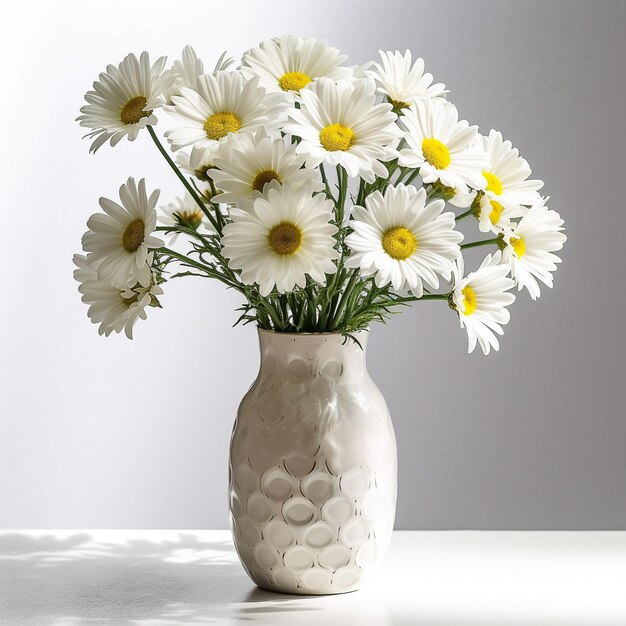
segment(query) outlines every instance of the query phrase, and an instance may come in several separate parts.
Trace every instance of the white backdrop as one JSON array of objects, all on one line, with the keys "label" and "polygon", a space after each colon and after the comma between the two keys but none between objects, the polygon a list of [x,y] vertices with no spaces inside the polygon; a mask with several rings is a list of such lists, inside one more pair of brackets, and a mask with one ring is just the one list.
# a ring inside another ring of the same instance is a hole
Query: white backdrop
[{"label": "white backdrop", "polygon": [[371,372],[388,399],[399,440],[400,468],[399,528],[589,528],[617,528],[626,526],[625,369],[623,248],[626,233],[623,207],[624,77],[626,5],[618,2],[453,2],[295,1],[171,2],[155,1],[61,2],[1,1],[2,133],[0,199],[3,221],[0,347],[0,527],[226,527],[227,444],[237,404],[256,374],[257,354],[254,328],[231,328],[240,300],[217,284],[193,279],[168,283],[161,311],[151,310],[148,322],[138,324],[133,343],[120,336],[101,338],[88,320],[72,277],[72,255],[101,194],[111,197],[130,174],[160,188],[165,202],[181,190],[146,135],[91,156],[75,119],[87,88],[108,63],[118,63],[128,51],[175,56],[190,42],[209,66],[225,48],[235,55],[269,37],[287,32],[326,38],[359,64],[377,55],[377,49],[414,49],[437,79],[446,83],[462,115],[486,131],[494,125],[519,146],[565,219],[569,238],[555,288],[534,305],[525,297],[515,304],[500,354],[466,356],[466,338],[444,303],[422,303],[372,333],[369,359]]}]

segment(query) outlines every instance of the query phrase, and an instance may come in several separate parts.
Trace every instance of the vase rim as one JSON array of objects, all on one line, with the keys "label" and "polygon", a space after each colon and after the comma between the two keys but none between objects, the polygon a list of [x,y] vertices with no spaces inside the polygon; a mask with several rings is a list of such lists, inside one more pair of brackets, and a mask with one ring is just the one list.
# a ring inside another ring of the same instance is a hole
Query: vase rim
[{"label": "vase rim", "polygon": [[[301,336],[307,336],[311,337],[320,336],[342,336],[342,333],[338,332],[284,332],[259,328],[257,325],[257,330],[259,334],[275,335],[296,337]],[[370,328],[368,328],[359,330],[351,334],[357,335],[370,332]]]}]

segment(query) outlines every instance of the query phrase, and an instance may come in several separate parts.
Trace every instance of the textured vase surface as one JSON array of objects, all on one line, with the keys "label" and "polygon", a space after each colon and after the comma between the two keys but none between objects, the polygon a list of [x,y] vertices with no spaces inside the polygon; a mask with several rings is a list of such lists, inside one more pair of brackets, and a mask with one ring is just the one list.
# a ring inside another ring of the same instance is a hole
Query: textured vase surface
[{"label": "textured vase surface", "polygon": [[357,334],[360,345],[337,334],[288,334],[259,330],[261,361],[258,377],[241,402],[232,435],[230,454],[230,515],[233,538],[243,566],[254,582],[262,588],[289,593],[312,594],[342,593],[358,589],[365,575],[383,556],[390,540],[395,514],[397,483],[396,441],[386,402],[367,372],[365,357],[367,332]]}]

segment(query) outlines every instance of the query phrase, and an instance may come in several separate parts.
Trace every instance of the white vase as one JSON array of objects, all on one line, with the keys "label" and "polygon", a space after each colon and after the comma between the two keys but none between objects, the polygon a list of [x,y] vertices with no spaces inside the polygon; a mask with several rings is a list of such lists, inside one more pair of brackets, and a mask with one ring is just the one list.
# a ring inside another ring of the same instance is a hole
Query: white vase
[{"label": "white vase", "polygon": [[305,594],[342,593],[358,589],[364,576],[383,556],[390,540],[395,514],[397,483],[397,462],[396,441],[386,402],[367,372],[365,354],[368,332],[357,333],[359,344],[338,334],[288,334],[259,330],[261,361],[258,377],[241,402],[233,432],[230,451],[230,518],[234,541],[243,566],[254,582],[262,588],[283,592]]}]

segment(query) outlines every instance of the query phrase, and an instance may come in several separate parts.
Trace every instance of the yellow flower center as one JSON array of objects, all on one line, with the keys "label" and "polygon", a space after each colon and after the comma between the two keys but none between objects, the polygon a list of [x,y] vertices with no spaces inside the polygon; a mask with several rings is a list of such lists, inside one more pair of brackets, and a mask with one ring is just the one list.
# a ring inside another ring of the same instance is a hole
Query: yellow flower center
[{"label": "yellow flower center", "polygon": [[221,113],[216,113],[207,118],[204,124],[204,129],[209,139],[217,140],[221,139],[230,133],[238,131],[242,125],[240,118],[235,115],[235,114],[227,112],[219,112]]},{"label": "yellow flower center", "polygon": [[276,171],[271,169],[269,170],[265,170],[258,173],[253,180],[252,185],[252,190],[260,192],[263,192],[264,186],[274,180],[276,180],[280,183],[282,183],[282,179]]},{"label": "yellow flower center", "polygon": [[355,132],[350,128],[337,123],[326,126],[321,130],[319,135],[322,146],[328,151],[346,151],[350,149],[355,140]]},{"label": "yellow flower center", "polygon": [[189,226],[195,230],[199,227],[202,221],[202,214],[200,210],[195,211],[193,210],[188,210],[184,211],[178,211],[173,214],[178,219],[179,223],[185,226]]},{"label": "yellow flower center", "polygon": [[120,119],[125,124],[134,124],[139,122],[141,118],[150,116],[152,112],[150,111],[144,111],[147,101],[144,96],[136,96],[129,100],[123,107],[120,112]]},{"label": "yellow flower center", "polygon": [[492,173],[487,171],[483,171],[483,175],[487,183],[486,189],[497,195],[501,195],[503,190],[502,184],[500,180],[496,175]]},{"label": "yellow flower center", "polygon": [[294,254],[300,248],[302,241],[302,231],[298,226],[290,222],[283,222],[273,227],[268,234],[268,242],[273,251],[282,256],[288,256]]},{"label": "yellow flower center", "polygon": [[396,260],[404,260],[410,257],[416,251],[418,243],[413,233],[405,227],[395,227],[385,232],[382,239],[382,245],[385,252],[391,257]]},{"label": "yellow flower center", "polygon": [[526,250],[526,245],[523,237],[519,236],[520,237],[512,237],[510,240],[510,244],[518,258],[521,258],[525,254]]},{"label": "yellow flower center", "polygon": [[466,287],[462,289],[462,293],[464,297],[464,315],[468,316],[475,312],[476,308],[477,308],[476,295],[474,291],[471,286],[467,285]]},{"label": "yellow flower center", "polygon": [[280,87],[285,91],[299,91],[310,83],[312,79],[306,74],[297,71],[285,73],[278,81]]},{"label": "yellow flower center", "polygon": [[493,199],[490,203],[492,209],[489,215],[489,219],[493,225],[499,224],[498,223],[504,210],[504,207],[498,202]]},{"label": "yellow flower center", "polygon": [[451,160],[449,151],[445,144],[434,138],[427,138],[423,140],[422,147],[423,155],[427,162],[437,169],[443,170],[449,166]]},{"label": "yellow flower center", "polygon": [[132,253],[136,251],[140,247],[144,240],[145,232],[145,225],[142,219],[135,219],[127,225],[122,236],[122,245],[127,252]]}]

